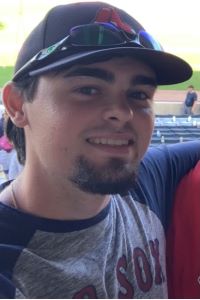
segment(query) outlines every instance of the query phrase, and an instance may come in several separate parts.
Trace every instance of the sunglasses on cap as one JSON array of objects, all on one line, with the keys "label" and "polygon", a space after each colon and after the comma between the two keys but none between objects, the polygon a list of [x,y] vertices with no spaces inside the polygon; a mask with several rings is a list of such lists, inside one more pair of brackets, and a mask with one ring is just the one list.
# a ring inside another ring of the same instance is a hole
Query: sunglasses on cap
[{"label": "sunglasses on cap", "polygon": [[59,53],[63,53],[65,51],[73,50],[85,51],[83,50],[101,49],[127,46],[128,47],[134,47],[151,49],[152,50],[163,51],[163,49],[159,42],[156,41],[150,34],[143,30],[139,31],[137,34],[134,32],[130,34],[120,29],[111,23],[106,23],[96,22],[96,23],[77,26],[72,28],[69,33],[69,35],[60,41],[42,50],[38,53],[30,60],[20,69],[16,73],[14,76],[13,81],[21,80],[25,77],[32,75],[33,71],[39,67],[45,65],[45,63],[52,62],[54,55],[56,58]]}]

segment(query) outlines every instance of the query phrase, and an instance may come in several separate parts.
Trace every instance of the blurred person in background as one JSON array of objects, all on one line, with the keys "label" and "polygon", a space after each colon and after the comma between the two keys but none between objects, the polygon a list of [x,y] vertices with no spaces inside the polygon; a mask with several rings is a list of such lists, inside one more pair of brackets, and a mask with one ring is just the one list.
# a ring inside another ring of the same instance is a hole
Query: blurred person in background
[{"label": "blurred person in background", "polygon": [[[9,170],[10,161],[13,155],[13,152],[15,152],[14,148],[13,150],[13,145],[9,140],[5,133],[5,129],[4,131],[6,121],[7,121],[8,116],[6,111],[4,111],[2,115],[2,128],[3,132],[0,138],[0,163],[2,175],[1,178],[1,182],[6,181],[8,172]],[[4,176],[3,174],[4,172]]]},{"label": "blurred person in background", "polygon": [[4,119],[3,114],[1,114],[0,119],[0,138],[4,133]]},{"label": "blurred person in background", "polygon": [[193,85],[189,85],[187,90],[186,97],[184,101],[184,114],[188,115],[190,116],[194,114],[195,108],[195,102],[197,101],[198,97]]},{"label": "blurred person in background", "polygon": [[11,180],[15,179],[20,173],[22,171],[23,167],[23,165],[19,163],[19,160],[18,159],[16,150],[14,148],[14,152],[10,160],[8,174],[8,179]]}]

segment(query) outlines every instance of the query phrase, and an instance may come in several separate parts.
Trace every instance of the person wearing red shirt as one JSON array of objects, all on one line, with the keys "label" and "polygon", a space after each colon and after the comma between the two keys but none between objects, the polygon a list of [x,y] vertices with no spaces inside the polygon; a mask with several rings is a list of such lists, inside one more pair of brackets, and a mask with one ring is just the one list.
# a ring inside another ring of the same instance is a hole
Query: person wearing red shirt
[{"label": "person wearing red shirt", "polygon": [[194,169],[191,170],[181,181],[176,192],[172,220],[168,231],[167,248],[168,283],[169,293],[169,298],[187,298],[200,299],[200,160]]}]

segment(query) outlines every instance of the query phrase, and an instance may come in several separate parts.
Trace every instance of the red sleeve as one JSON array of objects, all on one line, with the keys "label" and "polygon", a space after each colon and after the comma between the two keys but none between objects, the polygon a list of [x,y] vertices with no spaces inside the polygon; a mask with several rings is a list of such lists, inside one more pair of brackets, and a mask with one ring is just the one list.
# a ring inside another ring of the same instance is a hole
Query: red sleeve
[{"label": "red sleeve", "polygon": [[168,274],[169,296],[171,298],[200,298],[200,161],[193,170],[187,175],[183,179],[179,185],[176,193],[173,211],[172,222],[169,228],[167,239],[167,262]]}]

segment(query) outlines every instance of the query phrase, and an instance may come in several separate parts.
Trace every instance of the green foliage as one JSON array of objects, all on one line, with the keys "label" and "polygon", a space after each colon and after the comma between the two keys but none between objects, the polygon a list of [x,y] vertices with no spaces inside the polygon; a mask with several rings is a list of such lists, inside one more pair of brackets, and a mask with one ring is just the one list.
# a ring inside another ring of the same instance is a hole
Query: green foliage
[{"label": "green foliage", "polygon": [[0,22],[0,30],[2,30],[6,27],[4,23],[2,22]]},{"label": "green foliage", "polygon": [[4,86],[4,85],[7,81],[11,80],[13,73],[13,66],[7,66],[5,67],[0,67],[0,88]]}]

